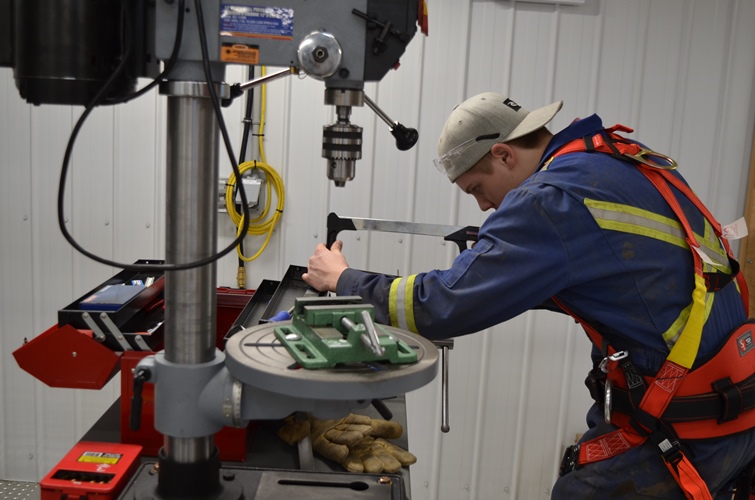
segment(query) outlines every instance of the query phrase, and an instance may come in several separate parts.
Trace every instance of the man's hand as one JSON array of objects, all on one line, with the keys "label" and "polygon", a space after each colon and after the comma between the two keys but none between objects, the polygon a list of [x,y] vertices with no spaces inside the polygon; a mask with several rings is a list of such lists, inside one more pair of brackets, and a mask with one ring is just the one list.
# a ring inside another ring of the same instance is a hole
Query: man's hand
[{"label": "man's hand", "polygon": [[309,434],[313,450],[322,456],[340,464],[347,470],[353,472],[382,473],[395,473],[403,466],[410,465],[416,462],[416,457],[409,452],[387,441],[401,436],[404,430],[399,423],[379,419],[375,419],[362,415],[350,414],[343,419],[324,420],[309,416],[308,421],[301,422],[289,417],[278,432],[279,437],[292,446]]},{"label": "man's hand", "polygon": [[303,274],[302,278],[308,285],[317,290],[323,292],[328,291],[335,292],[338,281],[342,272],[349,267],[347,262],[341,251],[343,245],[343,241],[337,240],[332,245],[329,251],[324,244],[320,244],[316,247],[315,252],[309,259],[308,264],[308,272]]}]

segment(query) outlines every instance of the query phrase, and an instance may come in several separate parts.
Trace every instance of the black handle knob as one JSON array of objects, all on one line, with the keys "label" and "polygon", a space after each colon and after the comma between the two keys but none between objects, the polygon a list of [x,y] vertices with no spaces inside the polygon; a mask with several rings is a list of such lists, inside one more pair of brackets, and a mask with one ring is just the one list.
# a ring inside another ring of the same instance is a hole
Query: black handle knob
[{"label": "black handle knob", "polygon": [[418,131],[412,128],[408,128],[397,122],[391,130],[391,134],[396,138],[396,145],[399,150],[404,151],[411,149],[415,145],[418,140]]}]

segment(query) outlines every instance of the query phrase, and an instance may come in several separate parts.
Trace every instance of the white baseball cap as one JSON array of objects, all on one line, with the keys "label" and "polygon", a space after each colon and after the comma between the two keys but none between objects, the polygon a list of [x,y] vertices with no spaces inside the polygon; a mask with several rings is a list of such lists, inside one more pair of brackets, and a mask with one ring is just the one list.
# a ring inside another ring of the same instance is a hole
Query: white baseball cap
[{"label": "white baseball cap", "polygon": [[563,105],[563,101],[559,101],[530,112],[512,100],[498,93],[486,92],[470,98],[455,107],[446,122],[441,133],[438,145],[438,157],[434,161],[437,168],[453,182],[473,166],[489,152],[493,144],[512,140],[526,135],[544,126],[551,121]]}]

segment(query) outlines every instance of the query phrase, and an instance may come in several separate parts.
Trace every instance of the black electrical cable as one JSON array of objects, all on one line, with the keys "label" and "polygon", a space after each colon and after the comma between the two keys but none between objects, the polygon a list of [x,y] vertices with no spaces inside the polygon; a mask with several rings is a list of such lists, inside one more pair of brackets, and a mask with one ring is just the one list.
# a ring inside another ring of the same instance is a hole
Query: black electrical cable
[{"label": "black electrical cable", "polygon": [[182,41],[184,25],[185,11],[185,0],[179,0],[178,9],[178,16],[175,40],[171,55],[164,67],[162,72],[146,86],[132,94],[120,98],[104,100],[106,101],[102,104],[109,105],[125,103],[142,96],[161,83],[164,79],[172,70],[178,58]]},{"label": "black electrical cable", "polygon": [[[203,17],[203,13],[201,0],[194,0],[202,57],[203,68],[214,110],[217,117],[222,138],[233,167],[234,173],[240,180],[241,176],[238,169],[238,163],[234,156],[231,141],[224,120],[219,99],[212,81],[212,74],[208,52],[206,32]],[[245,195],[245,190],[241,189],[240,193],[243,205],[246,207],[248,202]],[[248,218],[245,217],[245,226],[242,234],[246,234],[248,227]]]},{"label": "black electrical cable", "polygon": [[[238,162],[243,163],[246,159],[246,155],[252,123],[254,90],[252,87],[247,93],[247,100],[244,118],[243,121],[244,125],[241,145]],[[254,75],[254,66],[249,66],[248,76],[249,80],[252,80]]]},{"label": "black electrical cable", "polygon": [[[246,235],[249,225],[248,217],[244,217],[243,230],[235,240],[227,247],[214,255],[192,262],[180,264],[143,264],[121,263],[101,257],[83,248],[73,237],[65,226],[64,207],[65,184],[70,164],[70,159],[76,139],[86,119],[96,106],[100,104],[104,96],[123,71],[131,53],[132,43],[132,27],[126,11],[125,0],[121,4],[125,27],[125,49],[121,61],[110,77],[89,103],[77,121],[71,133],[64,156],[60,176],[57,203],[57,213],[59,227],[64,237],[74,249],[93,260],[103,264],[127,270],[152,272],[157,271],[173,271],[190,269],[203,266],[214,262],[231,252]],[[201,42],[201,46],[206,79],[227,152],[231,160],[233,171],[237,178],[241,178],[238,165],[234,157],[233,152],[215,91],[209,66],[209,58],[207,54],[207,38],[205,32],[200,0],[195,0]],[[243,189],[240,193],[243,205],[247,205],[246,195]]]},{"label": "black electrical cable", "polygon": [[[254,90],[253,88],[248,91],[245,113],[243,120],[244,125],[242,135],[242,140],[238,162],[240,164],[246,161],[246,155],[252,124]],[[254,74],[254,66],[248,66],[248,79],[252,81]],[[245,267],[245,262],[240,256],[238,259],[238,267],[241,268]],[[238,244],[239,252],[244,255],[243,240]],[[243,180],[235,184],[235,189],[239,190],[239,184],[243,185]],[[234,192],[234,200],[236,194]]]},{"label": "black electrical cable", "polygon": [[[202,61],[209,92],[220,130],[226,149],[229,159],[232,163],[233,171],[236,178],[242,184],[242,176],[239,169],[238,163],[234,157],[233,150],[229,135],[224,120],[220,101],[217,95],[216,90],[212,82],[212,75],[208,50],[208,46],[201,0],[194,0],[196,14],[198,25],[198,31],[200,39],[200,46],[202,54]],[[236,240],[232,243],[233,247],[237,246],[244,238],[248,232],[250,221],[248,215],[242,218],[242,227]],[[242,207],[248,207],[248,201],[245,190],[243,188],[239,191]]]}]

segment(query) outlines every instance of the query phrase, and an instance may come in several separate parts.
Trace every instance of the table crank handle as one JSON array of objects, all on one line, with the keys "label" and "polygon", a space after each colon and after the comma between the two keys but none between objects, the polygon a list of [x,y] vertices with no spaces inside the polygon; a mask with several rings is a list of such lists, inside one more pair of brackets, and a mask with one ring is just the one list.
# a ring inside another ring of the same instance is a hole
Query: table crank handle
[{"label": "table crank handle", "polygon": [[448,378],[448,360],[449,348],[446,344],[441,347],[441,364],[442,376],[441,415],[442,420],[441,425],[441,432],[446,433],[450,432],[449,417],[449,408],[448,393],[449,389]]},{"label": "table crank handle", "polygon": [[380,399],[372,399],[371,402],[372,406],[376,409],[383,419],[389,421],[393,419],[393,414],[384,402]]}]

